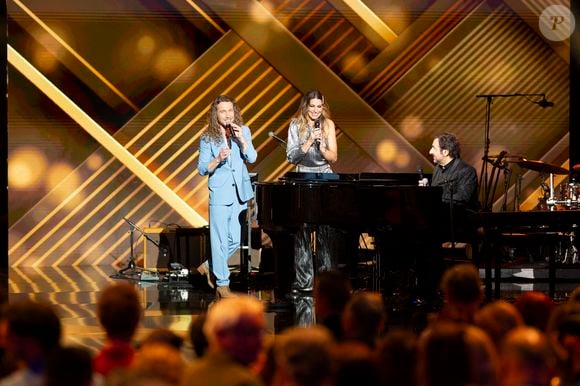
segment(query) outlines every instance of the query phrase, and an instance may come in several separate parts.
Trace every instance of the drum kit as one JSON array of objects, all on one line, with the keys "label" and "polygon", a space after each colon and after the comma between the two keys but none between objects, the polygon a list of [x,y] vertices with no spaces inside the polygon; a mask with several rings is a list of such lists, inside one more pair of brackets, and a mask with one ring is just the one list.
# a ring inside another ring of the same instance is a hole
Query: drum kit
[{"label": "drum kit", "polygon": [[[549,174],[550,185],[549,186],[542,182],[542,187],[544,191],[544,195],[540,200],[540,209],[552,211],[569,210],[580,210],[580,183],[572,178],[577,177],[580,172],[580,164],[574,165],[572,169],[574,172],[569,178],[567,183],[560,185],[559,193],[556,198],[554,187],[554,175],[568,175],[569,171],[565,168],[540,161],[529,160],[521,158],[512,162],[526,169],[538,172],[544,175]],[[580,261],[579,250],[576,241],[576,236],[577,224],[572,226],[569,232],[557,232],[558,236],[563,236],[569,239],[569,243],[565,245],[560,243],[557,252],[556,260],[564,264],[572,263],[576,264]]]},{"label": "drum kit", "polygon": [[[524,168],[530,170],[536,171],[542,174],[550,174],[549,180],[550,186],[544,184],[546,196],[542,200],[549,211],[560,210],[573,210],[580,209],[580,182],[570,180],[567,184],[561,185],[557,197],[554,188],[554,175],[568,175],[569,171],[565,168],[540,161],[532,160],[522,158],[513,162]],[[574,171],[580,171],[580,164],[573,166]]]}]

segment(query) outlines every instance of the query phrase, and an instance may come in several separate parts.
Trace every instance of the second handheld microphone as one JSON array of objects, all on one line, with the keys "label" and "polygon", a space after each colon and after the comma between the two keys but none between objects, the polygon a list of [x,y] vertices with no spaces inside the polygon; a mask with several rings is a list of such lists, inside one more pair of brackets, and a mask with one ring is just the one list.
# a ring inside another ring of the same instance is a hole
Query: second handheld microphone
[{"label": "second handheld microphone", "polygon": [[[320,121],[318,118],[314,123],[314,128],[315,130],[320,129]],[[315,140],[315,145],[318,150],[320,147],[320,139],[318,138],[316,139]]]}]

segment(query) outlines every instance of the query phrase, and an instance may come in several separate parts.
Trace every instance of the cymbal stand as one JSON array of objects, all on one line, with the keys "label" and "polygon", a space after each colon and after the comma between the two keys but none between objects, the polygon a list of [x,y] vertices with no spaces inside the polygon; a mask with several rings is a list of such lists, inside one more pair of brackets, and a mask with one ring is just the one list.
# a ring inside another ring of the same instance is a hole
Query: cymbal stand
[{"label": "cymbal stand", "polygon": [[554,195],[554,174],[550,172],[550,178],[549,176],[550,184],[550,195],[546,202],[547,205],[550,211],[554,211],[556,207],[554,206],[557,204],[556,199]]},{"label": "cymbal stand", "polygon": [[[507,155],[507,151],[502,150],[498,156],[496,157],[495,161],[488,160],[493,166],[490,178],[490,183],[488,187],[489,188],[493,187],[491,194],[486,196],[486,204],[489,208],[491,212],[491,206],[493,203],[493,198],[495,197],[500,175],[499,169],[503,169],[505,173],[507,167],[504,161],[504,157]],[[506,178],[506,174],[504,174],[504,179]]]},{"label": "cymbal stand", "polygon": [[514,190],[514,207],[513,211],[515,212],[519,212],[520,208],[521,194],[522,181],[523,177],[521,173],[517,173],[516,180]]},{"label": "cymbal stand", "polygon": [[511,180],[512,170],[505,164],[503,165],[504,175],[504,193],[502,206],[502,210],[503,212],[507,211],[507,202],[508,190]]}]

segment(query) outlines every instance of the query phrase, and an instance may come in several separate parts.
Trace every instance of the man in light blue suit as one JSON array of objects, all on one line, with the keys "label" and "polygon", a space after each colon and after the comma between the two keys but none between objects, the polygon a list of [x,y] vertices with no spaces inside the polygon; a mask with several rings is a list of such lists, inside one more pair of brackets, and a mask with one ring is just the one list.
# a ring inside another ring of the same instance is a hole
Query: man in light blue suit
[{"label": "man in light blue suit", "polygon": [[[209,220],[211,251],[211,268],[216,280],[218,298],[234,296],[229,289],[229,270],[227,262],[230,255],[234,253],[240,246],[241,230],[241,224],[246,222],[241,213],[247,208],[247,202],[252,199],[254,194],[249,174],[245,162],[254,163],[257,158],[257,153],[253,146],[249,127],[244,125],[239,106],[233,98],[223,95],[218,97],[212,102],[208,116],[208,126],[200,141],[198,167],[199,175],[208,175],[209,201]],[[198,269],[201,273],[209,274],[207,265],[203,265]]]}]

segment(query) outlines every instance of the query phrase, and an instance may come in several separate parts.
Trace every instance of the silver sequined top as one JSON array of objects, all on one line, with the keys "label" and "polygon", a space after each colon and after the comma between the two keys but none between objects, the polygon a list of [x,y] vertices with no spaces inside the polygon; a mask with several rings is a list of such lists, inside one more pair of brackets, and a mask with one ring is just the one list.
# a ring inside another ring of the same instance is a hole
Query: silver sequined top
[{"label": "silver sequined top", "polygon": [[[289,126],[287,144],[286,150],[287,158],[289,162],[296,165],[296,172],[303,172],[329,173],[333,172],[328,162],[323,156],[319,148],[315,143],[304,153],[301,148],[304,143],[308,140],[312,129],[307,130],[302,137],[299,137],[298,128],[299,128],[297,119],[292,119]],[[328,145],[327,139],[323,137],[323,141]]]}]

